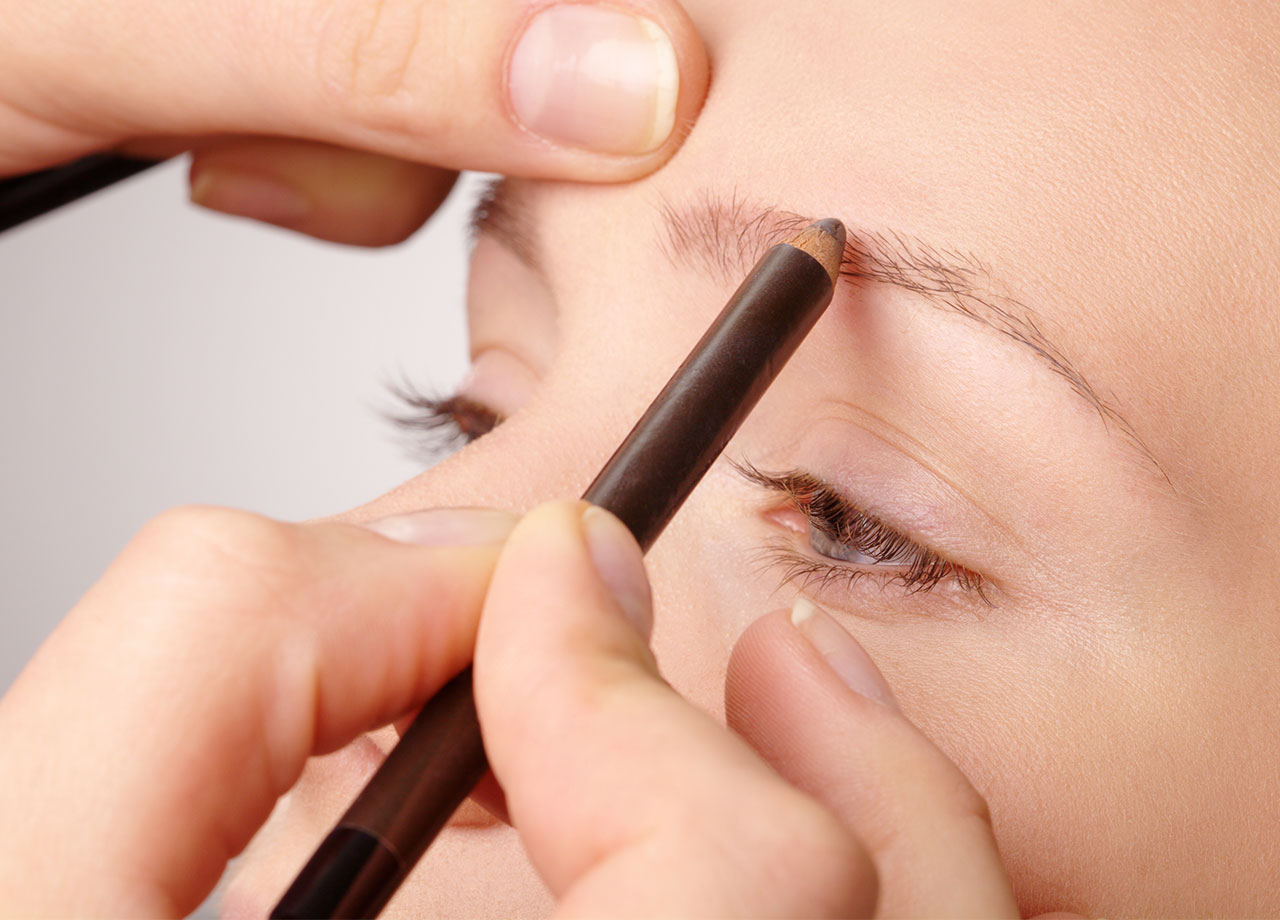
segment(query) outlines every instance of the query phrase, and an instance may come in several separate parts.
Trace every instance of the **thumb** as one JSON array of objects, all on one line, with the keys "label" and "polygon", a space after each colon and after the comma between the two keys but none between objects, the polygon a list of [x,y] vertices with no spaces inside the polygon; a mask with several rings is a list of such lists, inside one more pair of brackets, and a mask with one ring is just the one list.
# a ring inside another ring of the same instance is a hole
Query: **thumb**
[{"label": "thumb", "polygon": [[881,881],[879,916],[1018,917],[1019,913],[994,838],[986,804],[956,766],[902,715],[889,688],[864,649],[831,617],[801,597],[789,616],[781,611],[761,618],[744,633],[731,657],[726,686],[726,708],[729,724],[793,784],[821,801],[847,825],[871,853]]},{"label": "thumb", "polygon": [[528,0],[291,0],[275,3],[209,3],[198,0],[68,0],[53,5],[0,0],[0,166],[0,174],[29,169],[137,137],[158,135],[265,134],[321,141],[439,165],[537,177],[605,181],[633,178],[652,170],[668,158],[703,100],[708,74],[705,53],[688,18],[674,0],[620,0],[607,3],[551,3]]},{"label": "thumb", "polygon": [[476,702],[488,756],[527,854],[559,902],[558,916],[867,916],[875,903],[876,879],[866,854],[833,814],[782,780],[742,740],[677,695],[660,677],[645,640],[651,620],[649,591],[639,547],[621,522],[602,510],[564,502],[540,506],[518,523],[496,566],[481,621],[475,656]]}]

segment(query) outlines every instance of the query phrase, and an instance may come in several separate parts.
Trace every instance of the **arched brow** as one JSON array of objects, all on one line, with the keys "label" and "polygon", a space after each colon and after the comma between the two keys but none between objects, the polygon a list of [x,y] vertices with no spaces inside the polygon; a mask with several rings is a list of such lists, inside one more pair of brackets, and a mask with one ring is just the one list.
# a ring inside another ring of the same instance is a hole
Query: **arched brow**
[{"label": "arched brow", "polygon": [[[1025,347],[1069,384],[1070,389],[1098,414],[1106,428],[1119,436],[1161,480],[1172,487],[1172,482],[1136,430],[1110,401],[1106,400],[1059,347],[1044,334],[1033,310],[1019,299],[1001,293],[988,267],[974,256],[893,231],[858,230],[846,220],[848,235],[841,279],[853,285],[885,284],[909,291],[934,306],[959,315]],[[710,191],[678,203],[662,198],[658,206],[663,219],[658,244],[671,263],[698,271],[709,272],[726,284],[736,282],[770,247],[792,235],[817,218],[754,202],[734,193],[723,195]]]}]

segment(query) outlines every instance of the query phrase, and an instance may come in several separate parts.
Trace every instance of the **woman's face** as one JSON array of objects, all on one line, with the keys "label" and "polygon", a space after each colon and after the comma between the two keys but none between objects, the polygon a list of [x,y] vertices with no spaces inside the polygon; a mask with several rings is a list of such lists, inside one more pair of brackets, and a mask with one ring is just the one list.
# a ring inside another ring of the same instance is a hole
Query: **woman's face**
[{"label": "woman's face", "polygon": [[[712,54],[714,81],[703,113],[671,165],[645,181],[605,188],[510,181],[499,191],[474,254],[469,304],[475,370],[463,392],[507,419],[461,453],[349,517],[355,521],[425,506],[488,504],[516,510],[581,492],[719,310],[756,255],[805,217],[842,217],[860,250],[831,308],[649,556],[657,603],[656,651],[667,679],[696,704],[719,713],[725,667],[734,640],[751,621],[803,591],[839,618],[880,664],[907,714],[959,764],[990,803],[998,838],[1024,912],[1064,908],[1095,914],[1259,913],[1277,909],[1273,839],[1280,808],[1272,726],[1257,719],[1280,703],[1280,413],[1278,361],[1280,90],[1273,23],[1256,22],[1250,4],[952,4],[914,0],[883,4],[821,0],[686,0]],[[509,828],[484,823],[472,809],[438,841],[394,907],[466,915],[540,913],[549,902]],[[268,908],[379,759],[369,743],[315,762],[255,847],[229,902]],[[879,545],[836,546],[816,536],[781,486],[751,482],[728,461],[820,479]],[[915,544],[876,563],[893,532]]]}]

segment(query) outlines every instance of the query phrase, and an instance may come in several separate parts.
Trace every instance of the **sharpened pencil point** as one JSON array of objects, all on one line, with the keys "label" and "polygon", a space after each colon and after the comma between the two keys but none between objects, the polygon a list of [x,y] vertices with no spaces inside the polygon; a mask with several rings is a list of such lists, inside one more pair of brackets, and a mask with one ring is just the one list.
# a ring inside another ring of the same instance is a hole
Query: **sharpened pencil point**
[{"label": "sharpened pencil point", "polygon": [[812,226],[829,234],[839,242],[842,248],[846,240],[846,231],[844,225],[840,220],[833,218],[829,218],[815,222]]},{"label": "sharpened pencil point", "polygon": [[829,218],[814,222],[786,243],[806,252],[821,264],[830,277],[834,288],[838,282],[846,241],[846,231],[842,222],[834,218]]}]

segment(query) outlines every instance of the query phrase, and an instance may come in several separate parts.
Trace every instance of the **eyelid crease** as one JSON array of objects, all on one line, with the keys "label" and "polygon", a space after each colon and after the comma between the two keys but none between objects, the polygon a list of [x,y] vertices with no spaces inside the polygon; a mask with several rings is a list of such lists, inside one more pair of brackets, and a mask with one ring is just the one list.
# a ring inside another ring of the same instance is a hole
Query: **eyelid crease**
[{"label": "eyelid crease", "polygon": [[[940,457],[923,443],[896,426],[887,419],[849,401],[829,399],[825,403],[839,409],[839,414],[831,413],[815,418],[812,428],[826,421],[853,424],[897,452],[907,456],[961,498],[1026,555],[1030,551],[1024,539],[1002,521],[990,514],[974,496],[943,470]],[[849,416],[859,416],[863,421],[854,421]]]}]

